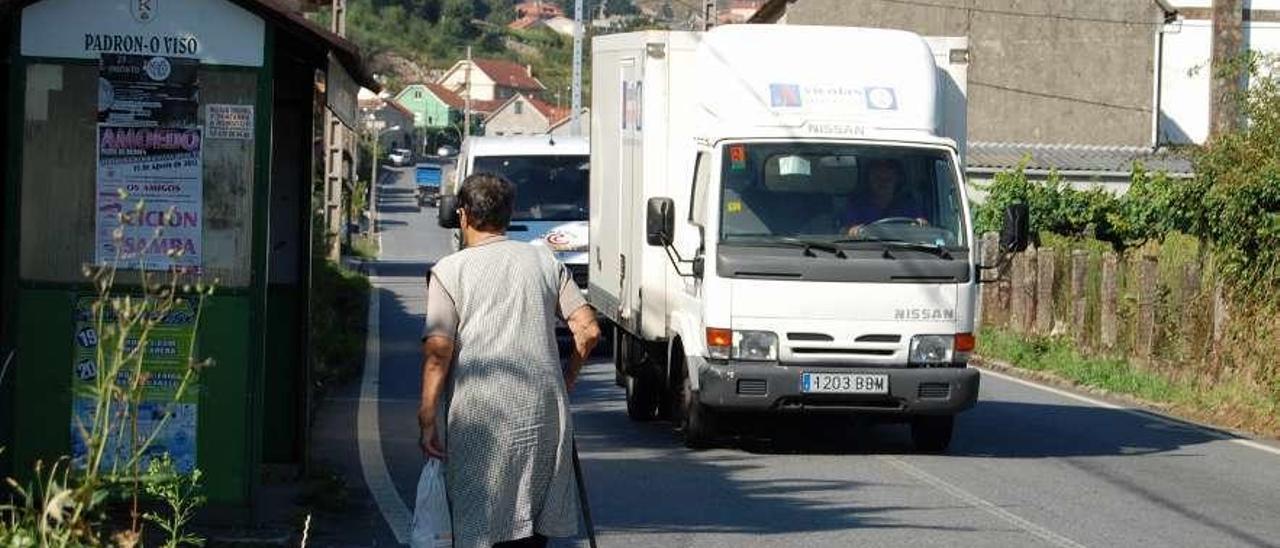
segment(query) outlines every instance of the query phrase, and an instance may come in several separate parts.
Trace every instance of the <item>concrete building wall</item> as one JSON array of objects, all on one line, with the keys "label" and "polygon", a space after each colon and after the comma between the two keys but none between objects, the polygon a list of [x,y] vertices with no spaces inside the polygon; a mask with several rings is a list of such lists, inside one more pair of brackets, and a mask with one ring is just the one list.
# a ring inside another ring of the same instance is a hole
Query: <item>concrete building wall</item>
[{"label": "concrete building wall", "polygon": [[516,99],[486,120],[485,127],[485,136],[533,135],[546,133],[550,122],[535,108],[527,101],[523,99]]},{"label": "concrete building wall", "polygon": [[970,141],[1024,142],[1146,146],[1152,145],[1154,92],[1155,38],[1165,15],[1154,0],[929,0],[928,5],[880,0],[799,0],[787,7],[786,24],[816,24],[900,28],[931,36],[968,36],[970,45],[968,128]]},{"label": "concrete building wall", "polygon": [[[498,99],[496,83],[485,75],[483,71],[473,67],[470,71],[470,77],[471,101],[492,101]],[[467,72],[464,67],[460,66],[455,70],[449,72],[439,83],[449,89],[465,97],[467,88],[466,84]]]}]

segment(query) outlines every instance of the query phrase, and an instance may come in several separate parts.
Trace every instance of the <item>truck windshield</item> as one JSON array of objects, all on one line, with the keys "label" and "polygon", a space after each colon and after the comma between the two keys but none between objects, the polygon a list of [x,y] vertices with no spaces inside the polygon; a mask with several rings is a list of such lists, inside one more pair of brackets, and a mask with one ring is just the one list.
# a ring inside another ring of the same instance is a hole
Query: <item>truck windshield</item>
[{"label": "truck windshield", "polygon": [[587,203],[589,179],[589,157],[582,155],[531,155],[527,156],[481,156],[474,160],[473,173],[487,172],[500,175],[511,181],[516,187],[516,200],[511,221],[574,221],[587,219],[588,208]]},{"label": "truck windshield", "polygon": [[950,156],[939,150],[919,148],[808,143],[763,143],[759,144],[734,144],[724,147],[720,233],[722,242],[747,244],[802,240],[809,242],[855,246],[860,242],[903,242],[941,247],[958,247],[966,245],[961,197]]}]

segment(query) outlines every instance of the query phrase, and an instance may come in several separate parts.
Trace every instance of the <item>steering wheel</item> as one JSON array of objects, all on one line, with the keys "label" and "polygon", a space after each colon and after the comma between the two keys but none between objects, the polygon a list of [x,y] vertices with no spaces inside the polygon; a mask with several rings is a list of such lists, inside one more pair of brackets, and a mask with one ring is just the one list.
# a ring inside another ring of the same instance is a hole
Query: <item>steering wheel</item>
[{"label": "steering wheel", "polygon": [[914,225],[918,223],[917,219],[908,217],[886,217],[866,224],[871,225],[898,224],[910,224]]}]

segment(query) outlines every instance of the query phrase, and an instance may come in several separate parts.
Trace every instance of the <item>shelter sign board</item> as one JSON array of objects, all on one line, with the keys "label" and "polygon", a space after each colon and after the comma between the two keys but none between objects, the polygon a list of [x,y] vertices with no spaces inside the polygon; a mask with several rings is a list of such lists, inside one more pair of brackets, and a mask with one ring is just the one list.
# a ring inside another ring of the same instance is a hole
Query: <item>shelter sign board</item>
[{"label": "shelter sign board", "polygon": [[227,0],[44,0],[25,7],[22,12],[21,52],[23,56],[83,59],[98,59],[103,53],[120,53],[197,59],[205,64],[262,67],[264,58],[265,26],[263,19]]}]

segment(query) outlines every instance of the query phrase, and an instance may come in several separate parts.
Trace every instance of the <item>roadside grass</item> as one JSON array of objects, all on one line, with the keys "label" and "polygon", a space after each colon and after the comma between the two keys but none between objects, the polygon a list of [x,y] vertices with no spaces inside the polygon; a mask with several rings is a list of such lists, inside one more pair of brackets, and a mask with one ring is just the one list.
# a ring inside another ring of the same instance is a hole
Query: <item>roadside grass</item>
[{"label": "roadside grass", "polygon": [[1025,337],[997,329],[985,328],[980,331],[977,351],[982,356],[1001,361],[1016,368],[1045,373],[1073,384],[1136,398],[1150,405],[1189,419],[1228,428],[1245,430],[1273,438],[1280,437],[1280,396],[1268,386],[1231,378],[1212,378],[1164,369],[1149,369],[1123,359],[1086,356],[1077,351],[1070,340],[1058,338]]},{"label": "roadside grass", "polygon": [[367,311],[370,283],[364,275],[317,258],[313,263],[310,337],[313,345],[312,362],[312,374],[313,380],[322,393],[329,386],[354,379],[361,370],[364,357],[367,328]]},{"label": "roadside grass", "polygon": [[378,244],[375,237],[370,233],[362,233],[351,237],[351,242],[349,246],[345,246],[349,254],[363,259],[376,259],[379,254]]}]

